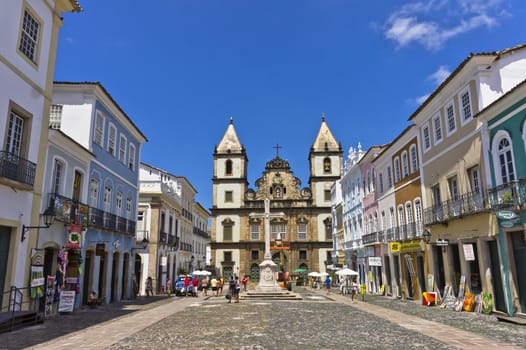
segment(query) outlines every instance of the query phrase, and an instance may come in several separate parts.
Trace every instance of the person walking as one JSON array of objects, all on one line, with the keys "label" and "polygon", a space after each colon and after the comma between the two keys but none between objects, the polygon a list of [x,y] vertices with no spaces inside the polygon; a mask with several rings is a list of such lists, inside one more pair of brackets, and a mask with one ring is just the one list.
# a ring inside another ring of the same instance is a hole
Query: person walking
[{"label": "person walking", "polygon": [[149,276],[146,281],[146,289],[145,287],[146,295],[147,297],[152,296],[153,296],[153,281],[151,277]]},{"label": "person walking", "polygon": [[230,303],[232,303],[235,297],[235,281],[233,276],[230,276],[229,283],[229,287],[228,294],[230,295],[229,302]]},{"label": "person walking", "polygon": [[235,296],[234,299],[234,303],[239,303],[239,297],[241,286],[240,282],[238,277],[236,276],[235,280],[234,289]]},{"label": "person walking", "polygon": [[205,276],[202,280],[201,282],[201,286],[203,291],[203,295],[206,296],[207,296],[208,284],[208,277]]},{"label": "person walking", "polygon": [[244,276],[241,282],[242,282],[243,288],[245,293],[247,290],[247,286],[248,280],[247,276]]},{"label": "person walking", "polygon": [[192,281],[192,287],[191,289],[192,291],[191,295],[195,297],[199,296],[198,295],[198,291],[199,281],[197,278],[193,278]]},{"label": "person walking", "polygon": [[172,292],[171,280],[172,279],[168,278],[166,284],[166,291],[168,296],[170,297]]},{"label": "person walking", "polygon": [[213,277],[210,282],[213,296],[217,296],[217,289],[218,279],[217,281],[216,277]]},{"label": "person walking", "polygon": [[331,280],[330,276],[327,276],[325,282],[326,288],[327,290],[327,294],[331,293],[330,292],[331,286]]},{"label": "person walking", "polygon": [[358,286],[356,280],[357,279],[353,279],[351,285],[351,300],[354,301],[355,294],[356,296],[358,292]]},{"label": "person walking", "polygon": [[222,295],[224,283],[224,279],[222,276],[218,279],[217,288],[217,296]]}]

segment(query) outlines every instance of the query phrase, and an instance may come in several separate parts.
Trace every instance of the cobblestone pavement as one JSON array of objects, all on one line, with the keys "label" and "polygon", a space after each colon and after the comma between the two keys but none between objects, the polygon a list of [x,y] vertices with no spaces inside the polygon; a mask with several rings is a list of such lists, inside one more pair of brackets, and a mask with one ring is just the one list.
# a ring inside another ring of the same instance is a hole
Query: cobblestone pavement
[{"label": "cobblestone pavement", "polygon": [[[455,312],[436,307],[425,307],[413,302],[368,295],[365,302],[351,302],[349,297],[331,293],[327,298],[325,292],[299,288],[293,291],[303,294],[304,301],[242,301],[238,304],[228,304],[224,297],[174,298],[146,298],[118,305],[83,310],[70,315],[59,316],[42,324],[14,332],[0,335],[0,349],[38,348],[43,349],[79,348],[88,349],[173,349],[181,347],[199,349],[375,349],[379,347],[389,349],[445,349],[468,348],[486,349],[499,347],[526,349],[526,327],[497,321],[495,316],[463,312]],[[457,346],[446,338],[460,335],[467,335]],[[466,341],[474,334],[485,336],[475,345]],[[417,326],[410,325],[409,318],[416,320]],[[423,331],[424,325],[433,329],[427,332]],[[480,341],[490,339],[481,345]],[[453,333],[449,326],[455,327]]]}]

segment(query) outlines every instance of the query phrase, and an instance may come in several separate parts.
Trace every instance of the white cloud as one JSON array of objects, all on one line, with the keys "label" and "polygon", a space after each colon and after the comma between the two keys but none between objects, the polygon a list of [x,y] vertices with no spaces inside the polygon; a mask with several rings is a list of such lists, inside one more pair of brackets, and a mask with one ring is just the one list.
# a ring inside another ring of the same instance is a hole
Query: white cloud
[{"label": "white cloud", "polygon": [[448,68],[447,66],[440,66],[437,71],[436,71],[429,76],[428,79],[434,81],[434,82],[437,86],[441,84],[451,73]]},{"label": "white cloud", "polygon": [[400,48],[413,43],[418,43],[431,50],[439,50],[447,40],[478,28],[498,25],[500,18],[508,14],[503,8],[503,0],[430,0],[411,2],[407,3],[391,14],[383,26],[385,37],[396,42]]}]

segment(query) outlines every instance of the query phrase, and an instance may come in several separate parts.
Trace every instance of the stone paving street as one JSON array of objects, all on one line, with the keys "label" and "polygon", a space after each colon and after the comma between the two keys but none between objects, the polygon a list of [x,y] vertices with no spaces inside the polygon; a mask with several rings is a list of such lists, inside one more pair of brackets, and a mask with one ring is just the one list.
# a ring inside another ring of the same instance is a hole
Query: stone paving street
[{"label": "stone paving street", "polygon": [[171,349],[182,348],[205,349],[452,349],[462,348],[491,349],[497,348],[516,349],[526,349],[526,326],[499,322],[494,315],[451,311],[436,307],[425,307],[410,301],[402,301],[379,296],[368,295],[366,302],[351,302],[350,297],[332,293],[327,297],[325,292],[301,288],[293,290],[303,295],[303,301],[242,301],[238,304],[228,304],[224,297],[175,298],[160,297],[139,299],[135,301],[93,310],[87,309],[47,321],[43,324],[10,333],[0,334],[0,349],[20,349],[24,348],[51,349],[79,348],[86,349]]}]

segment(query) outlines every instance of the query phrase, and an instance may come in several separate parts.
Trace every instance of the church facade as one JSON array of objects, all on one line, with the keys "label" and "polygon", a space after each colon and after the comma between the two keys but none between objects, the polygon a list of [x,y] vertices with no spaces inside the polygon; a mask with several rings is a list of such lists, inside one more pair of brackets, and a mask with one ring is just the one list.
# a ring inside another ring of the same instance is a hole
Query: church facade
[{"label": "church facade", "polygon": [[231,119],[224,136],[214,150],[213,203],[211,210],[211,266],[227,280],[230,276],[249,276],[254,282],[259,280],[259,264],[263,261],[265,253],[265,243],[264,202],[267,197],[270,201],[270,213],[274,214],[270,220],[270,253],[279,270],[286,273],[296,273],[300,270],[324,272],[327,265],[332,264],[331,186],[341,175],[343,154],[341,145],[337,142],[323,117],[316,139],[311,146],[309,154],[310,172],[308,186],[302,188],[300,179],[295,176],[288,161],[279,157],[278,152],[275,157],[267,162],[261,177],[255,181],[255,188],[250,187],[248,181],[248,158],[246,150],[239,139]]}]

